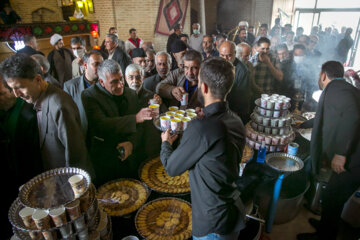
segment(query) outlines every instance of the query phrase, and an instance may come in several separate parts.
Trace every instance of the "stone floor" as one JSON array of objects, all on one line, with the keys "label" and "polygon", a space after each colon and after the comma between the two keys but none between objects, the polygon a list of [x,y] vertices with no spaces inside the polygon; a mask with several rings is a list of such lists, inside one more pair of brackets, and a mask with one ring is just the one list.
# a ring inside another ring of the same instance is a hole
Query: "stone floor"
[{"label": "stone floor", "polygon": [[313,227],[308,223],[308,218],[313,218],[320,219],[320,216],[314,214],[302,206],[299,212],[295,218],[291,221],[287,223],[277,225],[273,225],[273,227],[271,233],[264,233],[263,236],[263,240],[296,240],[296,235],[300,233],[313,232],[315,231]]}]

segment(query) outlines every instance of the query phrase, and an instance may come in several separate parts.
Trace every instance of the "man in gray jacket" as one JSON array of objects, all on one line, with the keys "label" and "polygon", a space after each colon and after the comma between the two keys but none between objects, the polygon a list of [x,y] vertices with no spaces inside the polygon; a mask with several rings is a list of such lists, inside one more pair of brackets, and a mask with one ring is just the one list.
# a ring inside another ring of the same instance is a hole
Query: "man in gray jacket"
[{"label": "man in gray jacket", "polygon": [[97,82],[98,76],[97,71],[98,67],[103,61],[102,55],[96,51],[91,51],[84,55],[83,59],[84,63],[85,71],[81,76],[65,82],[64,87],[64,91],[68,93],[73,99],[77,106],[79,110],[81,121],[81,126],[84,134],[86,137],[87,127],[88,125],[84,108],[82,103],[81,96],[82,91],[83,91],[92,85]]},{"label": "man in gray jacket", "polygon": [[13,91],[16,97],[20,97],[27,102],[33,104],[37,114],[41,154],[45,170],[62,167],[80,167],[91,171],[87,161],[87,152],[83,135],[81,129],[79,111],[70,96],[60,89],[47,82],[42,78],[40,66],[30,57],[23,55],[14,55],[4,60],[0,68],[4,79]]},{"label": "man in gray jacket", "polygon": [[180,68],[173,71],[167,76],[167,78],[159,83],[156,88],[156,93],[160,95],[168,105],[179,106],[184,94],[187,93],[188,95],[188,101],[187,108],[193,108],[202,107],[202,104],[198,100],[198,90],[197,92],[199,69],[200,71],[200,65],[202,61],[202,57],[201,53],[194,50],[188,50],[183,57],[184,65],[183,69]]}]

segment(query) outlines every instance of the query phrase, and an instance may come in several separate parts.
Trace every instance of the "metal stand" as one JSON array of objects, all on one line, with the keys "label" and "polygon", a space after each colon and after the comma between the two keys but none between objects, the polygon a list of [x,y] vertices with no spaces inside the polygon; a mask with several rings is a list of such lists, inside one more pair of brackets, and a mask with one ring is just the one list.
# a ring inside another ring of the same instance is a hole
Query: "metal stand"
[{"label": "metal stand", "polygon": [[270,202],[269,208],[266,220],[266,227],[265,231],[270,234],[272,227],[276,211],[277,204],[279,197],[281,189],[282,183],[284,176],[284,174],[281,174],[277,179],[274,186],[273,196]]}]

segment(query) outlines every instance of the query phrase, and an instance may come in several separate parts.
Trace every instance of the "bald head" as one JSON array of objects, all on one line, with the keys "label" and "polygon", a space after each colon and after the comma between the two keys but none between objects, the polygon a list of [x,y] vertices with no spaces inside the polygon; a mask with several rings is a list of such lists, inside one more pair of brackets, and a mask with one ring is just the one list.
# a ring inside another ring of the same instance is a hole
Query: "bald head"
[{"label": "bald head", "polygon": [[225,41],[220,45],[219,50],[219,56],[231,62],[232,64],[235,60],[235,48],[236,46],[234,42],[230,41]]}]

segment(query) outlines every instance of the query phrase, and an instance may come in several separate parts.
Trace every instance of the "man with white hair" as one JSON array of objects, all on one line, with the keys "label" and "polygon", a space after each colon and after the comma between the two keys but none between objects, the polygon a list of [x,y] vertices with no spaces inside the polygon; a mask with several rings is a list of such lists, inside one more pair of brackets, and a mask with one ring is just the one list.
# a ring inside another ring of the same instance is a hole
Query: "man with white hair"
[{"label": "man with white hair", "polygon": [[250,45],[246,43],[241,43],[236,46],[236,58],[240,60],[241,62],[245,64],[249,72],[249,78],[251,90],[250,93],[250,109],[254,109],[252,108],[256,106],[254,102],[261,94],[262,93],[260,88],[256,85],[255,80],[255,70],[252,64],[249,60],[252,49]]},{"label": "man with white hair", "polygon": [[50,68],[49,72],[54,78],[58,80],[61,86],[62,88],[64,84],[68,80],[72,79],[72,62],[75,58],[72,53],[69,49],[65,48],[62,35],[57,34],[53,34],[50,39],[50,44],[55,47],[54,48],[48,55],[48,60],[50,64]]},{"label": "man with white hair", "polygon": [[[129,88],[135,91],[138,97],[138,102],[140,107],[145,107],[149,106],[151,98],[155,102],[153,103],[159,104],[165,112],[167,110],[166,106],[162,106],[162,101],[159,95],[155,94],[152,92],[144,88],[143,84],[144,76],[144,69],[140,66],[136,64],[131,64],[126,68],[125,77]],[[157,156],[160,151],[161,140],[160,142],[160,132],[156,129],[151,121],[147,121],[143,123],[144,126],[143,131],[143,135],[141,139],[140,148],[144,150],[146,158],[153,157]]]},{"label": "man with white hair", "polygon": [[142,151],[136,151],[139,143],[139,138],[142,133],[142,128],[141,123],[147,120],[151,120],[154,115],[150,108],[144,108],[140,109],[136,92],[126,87],[120,65],[116,61],[108,59],[101,63],[98,69],[98,82],[82,92],[82,100],[88,121],[88,132],[87,136],[91,143],[90,150],[90,155],[95,168],[96,178],[96,184],[100,185],[106,182],[122,177],[136,177],[139,163],[136,156]]},{"label": "man with white hair", "polygon": [[119,40],[117,36],[113,34],[107,34],[105,40],[105,47],[109,55],[108,58],[114,60],[120,64],[122,72],[125,72],[126,67],[130,64],[131,64],[131,60],[127,53],[119,46]]},{"label": "man with white hair", "polygon": [[161,51],[156,54],[155,59],[155,67],[157,72],[158,73],[154,75],[145,79],[144,82],[144,88],[152,92],[156,92],[156,85],[166,78],[171,69],[172,59],[170,55],[166,52],[165,51]]},{"label": "man with white hair", "polygon": [[194,23],[192,26],[193,34],[190,36],[189,41],[189,46],[193,49],[199,52],[202,52],[202,45],[203,35],[200,31],[200,24],[198,23]]}]

